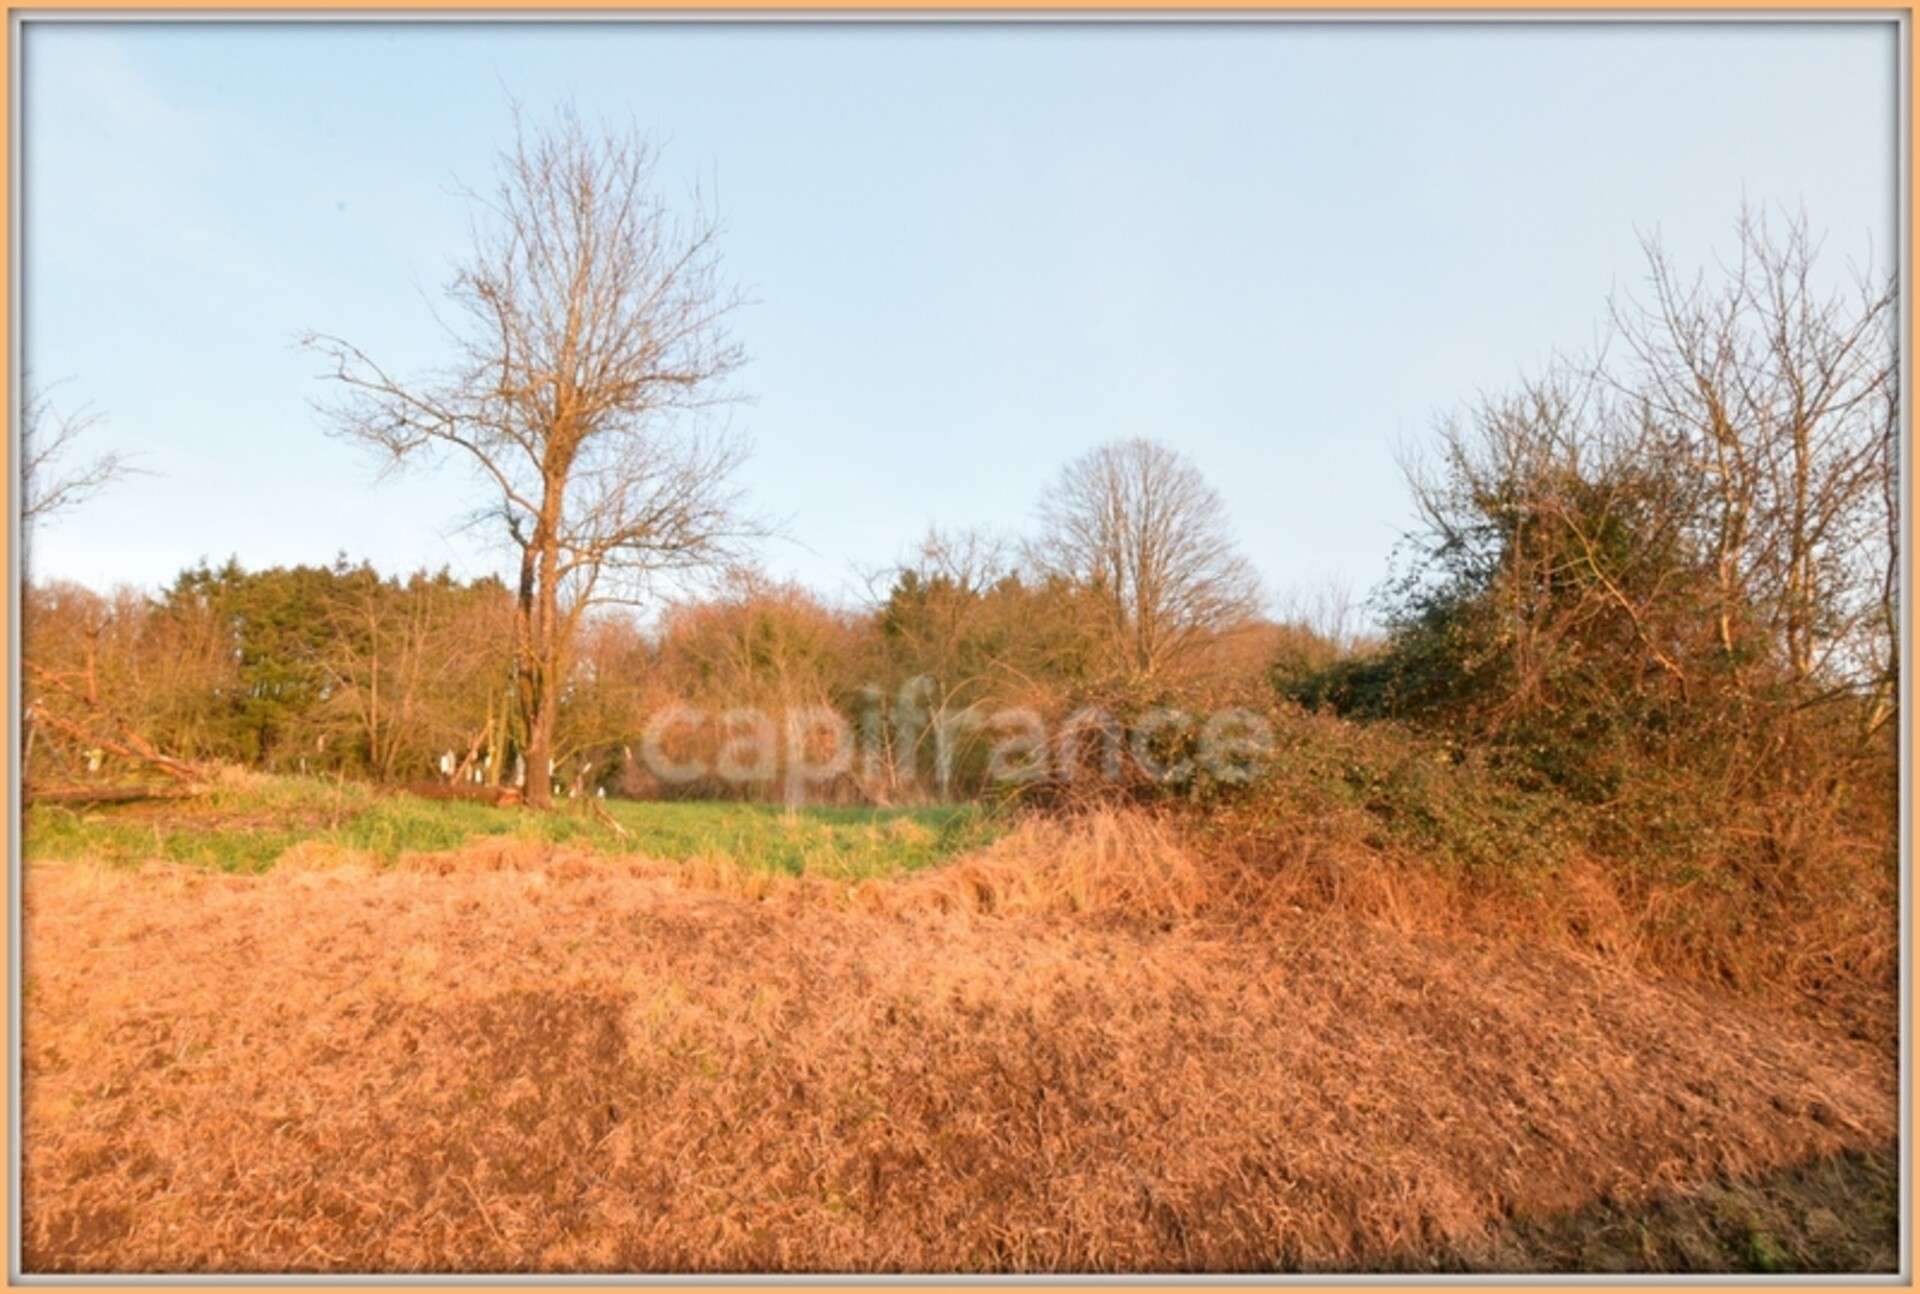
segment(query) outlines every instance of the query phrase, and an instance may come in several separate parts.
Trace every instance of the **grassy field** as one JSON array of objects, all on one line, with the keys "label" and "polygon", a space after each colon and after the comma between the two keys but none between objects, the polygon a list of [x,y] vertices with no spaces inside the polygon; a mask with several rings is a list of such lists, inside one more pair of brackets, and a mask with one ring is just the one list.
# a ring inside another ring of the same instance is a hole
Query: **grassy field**
[{"label": "grassy field", "polygon": [[25,841],[22,1053],[22,1258],[28,1272],[472,1272],[1887,1271],[1897,1263],[1897,1052],[1757,997],[1651,976],[1628,959],[1369,902],[1363,861],[1345,836],[1303,824],[1263,871],[1138,808],[1003,818],[968,810],[783,810],[756,806],[607,804],[624,835],[584,811],[539,814],[308,782],[247,777],[193,798],[29,811]]},{"label": "grassy field", "polygon": [[239,873],[263,873],[297,846],[325,845],[390,865],[408,853],[453,850],[480,838],[583,846],[614,854],[640,853],[667,860],[726,859],[747,869],[836,880],[857,880],[916,870],[989,843],[1000,827],[985,811],[967,806],[912,808],[785,808],[757,804],[599,802],[625,836],[579,804],[545,814],[304,779],[251,777],[187,800],[157,800],[83,808],[34,804],[26,814],[22,843],[28,860],[90,860],[119,866],[159,860]]}]

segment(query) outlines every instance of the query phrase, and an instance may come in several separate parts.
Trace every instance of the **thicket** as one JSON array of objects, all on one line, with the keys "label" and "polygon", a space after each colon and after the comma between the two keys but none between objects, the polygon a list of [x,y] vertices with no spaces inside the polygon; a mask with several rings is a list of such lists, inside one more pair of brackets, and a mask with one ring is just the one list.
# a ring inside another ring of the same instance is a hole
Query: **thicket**
[{"label": "thicket", "polygon": [[[1389,633],[1379,650],[1315,667],[1276,667],[1276,688],[1302,706],[1374,724],[1393,723],[1440,762],[1477,767],[1528,803],[1551,807],[1554,831],[1526,829],[1473,854],[1537,859],[1541,843],[1597,858],[1642,933],[1730,979],[1823,983],[1889,977],[1897,884],[1898,462],[1897,309],[1891,283],[1865,276],[1848,286],[1826,276],[1804,221],[1778,232],[1755,215],[1742,221],[1739,256],[1719,277],[1684,277],[1652,246],[1645,299],[1616,302],[1606,351],[1591,361],[1565,360],[1442,427],[1437,453],[1411,470],[1421,521],[1379,602]],[[1436,849],[1458,854],[1477,828],[1458,820],[1435,837]]]}]

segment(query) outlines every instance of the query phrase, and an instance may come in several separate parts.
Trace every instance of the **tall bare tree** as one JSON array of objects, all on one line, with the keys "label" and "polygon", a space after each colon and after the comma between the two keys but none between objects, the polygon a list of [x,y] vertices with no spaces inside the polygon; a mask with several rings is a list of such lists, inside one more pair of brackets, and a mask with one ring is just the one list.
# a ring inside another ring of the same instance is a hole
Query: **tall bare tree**
[{"label": "tall bare tree", "polygon": [[1067,466],[1043,498],[1040,510],[1042,530],[1029,555],[1042,572],[1066,576],[1101,593],[1110,610],[1110,638],[1120,670],[1135,681],[1156,678],[1182,662],[1205,637],[1246,623],[1259,613],[1262,593],[1256,572],[1236,551],[1221,498],[1188,460],[1166,446],[1142,438],[1102,445]]},{"label": "tall bare tree", "polygon": [[656,150],[637,128],[587,125],[568,107],[543,127],[517,118],[514,144],[500,155],[494,192],[477,194],[472,251],[447,288],[457,316],[446,327],[455,355],[447,367],[413,380],[394,377],[360,350],[334,336],[310,335],[307,346],[328,358],[346,396],[329,409],[337,430],[390,456],[391,465],[446,454],[467,462],[493,497],[481,516],[494,515],[519,553],[516,675],[527,765],[529,806],[549,805],[555,717],[581,620],[595,604],[643,599],[659,574],[725,562],[754,530],[729,482],[742,452],[736,441],[689,417],[727,398],[724,382],[745,358],[726,325],[741,297],[719,275],[717,219],[696,201],[685,218],[670,209],[656,181]]}]

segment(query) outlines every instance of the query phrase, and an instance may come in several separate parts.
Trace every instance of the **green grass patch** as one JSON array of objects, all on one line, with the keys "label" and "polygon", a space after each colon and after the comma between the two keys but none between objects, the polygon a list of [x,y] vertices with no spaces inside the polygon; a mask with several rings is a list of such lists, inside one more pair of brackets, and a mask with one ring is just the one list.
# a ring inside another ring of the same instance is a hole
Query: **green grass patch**
[{"label": "green grass patch", "polygon": [[777,806],[745,804],[608,802],[605,807],[632,835],[634,849],[664,857],[722,856],[766,870],[855,880],[922,868],[985,845],[999,833],[999,821],[984,808],[966,805],[899,809],[849,808],[805,808],[792,812]]},{"label": "green grass patch", "polygon": [[545,813],[382,792],[366,786],[293,778],[260,778],[184,800],[160,800],[82,808],[47,804],[30,806],[25,817],[22,852],[30,860],[89,860],[126,867],[155,859],[241,874],[267,871],[292,846],[310,840],[370,854],[390,864],[403,853],[456,849],[479,838],[504,837],[533,843],[576,844],[612,854],[641,853],[668,859],[722,856],[746,867],[781,873],[853,880],[915,870],[982,846],[999,834],[1000,823],[989,811],[971,805],[905,809],[801,808],[713,802],[657,803],[601,801],[625,837],[576,804]]}]

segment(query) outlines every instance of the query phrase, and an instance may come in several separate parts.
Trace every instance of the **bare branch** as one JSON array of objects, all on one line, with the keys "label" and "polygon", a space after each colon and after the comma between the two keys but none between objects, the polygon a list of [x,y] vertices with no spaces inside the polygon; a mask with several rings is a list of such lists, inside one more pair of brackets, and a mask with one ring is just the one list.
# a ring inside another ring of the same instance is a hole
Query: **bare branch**
[{"label": "bare branch", "polygon": [[104,415],[87,405],[66,413],[54,407],[49,391],[28,386],[22,411],[21,512],[23,531],[29,544],[35,528],[82,504],[114,482],[138,471],[119,453],[110,452],[79,462],[71,462],[79,440],[102,421]]}]

